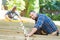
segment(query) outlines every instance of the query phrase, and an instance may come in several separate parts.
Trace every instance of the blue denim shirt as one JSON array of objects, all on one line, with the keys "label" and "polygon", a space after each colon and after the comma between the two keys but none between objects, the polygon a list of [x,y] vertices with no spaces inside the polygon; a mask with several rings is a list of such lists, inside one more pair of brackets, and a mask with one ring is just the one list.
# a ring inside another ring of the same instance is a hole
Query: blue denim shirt
[{"label": "blue denim shirt", "polygon": [[35,23],[34,27],[37,28],[38,31],[41,27],[46,33],[48,33],[49,34],[57,30],[57,28],[53,21],[48,17],[44,14],[38,14],[37,17],[36,21],[35,19]]}]

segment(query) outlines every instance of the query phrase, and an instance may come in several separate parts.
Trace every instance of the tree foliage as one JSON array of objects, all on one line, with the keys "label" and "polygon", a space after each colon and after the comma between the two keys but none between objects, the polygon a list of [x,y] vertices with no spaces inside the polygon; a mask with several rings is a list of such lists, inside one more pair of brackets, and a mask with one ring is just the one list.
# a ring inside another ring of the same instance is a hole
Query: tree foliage
[{"label": "tree foliage", "polygon": [[25,0],[26,6],[25,5],[26,11],[26,15],[24,16],[29,17],[29,12],[32,10],[34,10],[34,1],[36,0]]},{"label": "tree foliage", "polygon": [[22,0],[7,0],[7,4],[9,11],[13,6],[17,6],[17,10],[20,11],[25,9],[25,2]]},{"label": "tree foliage", "polygon": [[45,10],[57,11],[57,10],[60,11],[60,1],[58,0],[39,0],[40,4],[39,2],[40,6],[40,12],[44,12],[42,11]]},{"label": "tree foliage", "polygon": [[7,3],[8,9],[10,9],[14,6],[12,5],[16,5],[17,6],[17,10],[20,11],[24,12],[21,14],[25,14],[23,15],[27,17],[29,16],[29,12],[30,10],[34,10],[34,1],[36,0],[8,0]]},{"label": "tree foliage", "polygon": [[[60,11],[60,0],[38,0],[37,1],[39,1],[39,4],[36,4],[38,3],[34,1],[36,1],[36,0],[12,0],[8,0],[7,5],[9,10],[10,9],[14,6],[12,5],[16,5],[17,6],[17,10],[20,11],[21,11],[21,15],[26,16],[24,17],[29,17],[29,13],[32,9],[33,10],[39,11],[35,9],[41,9],[40,10],[39,12],[44,13],[51,13],[49,14],[51,18],[52,17],[52,13],[57,11]],[[40,7],[36,8],[37,6],[38,5],[40,5],[38,6]],[[36,5],[36,6],[35,7],[35,5]],[[58,12],[58,13],[59,13],[60,12]]]}]

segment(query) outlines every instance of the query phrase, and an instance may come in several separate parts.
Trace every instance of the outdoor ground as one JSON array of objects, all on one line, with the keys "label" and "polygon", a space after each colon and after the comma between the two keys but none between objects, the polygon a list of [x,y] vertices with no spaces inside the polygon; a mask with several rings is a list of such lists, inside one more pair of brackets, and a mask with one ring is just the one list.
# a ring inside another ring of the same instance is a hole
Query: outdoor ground
[{"label": "outdoor ground", "polygon": [[[25,35],[24,37],[23,30],[22,31],[21,27],[19,23],[11,22],[6,22],[2,20],[0,20],[0,40],[25,40]],[[43,35],[45,36],[41,35],[33,35],[33,36],[28,39],[31,40],[60,40],[60,36],[55,36],[47,35],[49,36]],[[24,25],[28,31],[30,31],[34,24],[35,23],[25,22]],[[58,25],[58,27],[60,31],[60,27]]]}]

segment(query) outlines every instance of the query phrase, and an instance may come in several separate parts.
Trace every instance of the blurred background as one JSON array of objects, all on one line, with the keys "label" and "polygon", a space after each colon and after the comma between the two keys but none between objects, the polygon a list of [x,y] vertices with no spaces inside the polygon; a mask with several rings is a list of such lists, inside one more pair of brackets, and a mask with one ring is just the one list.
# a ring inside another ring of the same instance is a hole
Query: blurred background
[{"label": "blurred background", "polygon": [[[0,0],[0,10],[5,10],[6,12],[7,10],[11,10],[12,7],[15,5],[17,6],[17,10],[18,10],[21,16],[24,16],[24,17],[29,17],[29,11],[31,11],[31,10],[35,10],[37,13],[42,13],[45,14],[54,20],[60,20],[60,0]],[[0,13],[0,15],[2,15],[3,16],[2,13]],[[0,11],[1,12],[1,11]]]},{"label": "blurred background", "polygon": [[[17,33],[19,31],[20,33],[23,34],[22,30],[21,28],[19,22],[13,21],[11,23],[10,21],[5,21],[5,15],[7,11],[11,10],[13,6],[17,6],[17,10],[22,17],[23,20],[23,23],[27,30],[29,29],[29,30],[32,30],[30,28],[32,28],[34,26],[34,20],[31,19],[29,18],[29,13],[32,10],[36,11],[36,13],[45,14],[48,16],[53,20],[53,22],[55,23],[60,31],[60,0],[0,0],[0,39],[4,39],[5,40],[6,39],[6,40],[11,40],[12,39],[12,40],[18,40],[21,35],[19,33]],[[48,36],[48,37],[44,37],[45,38],[47,39],[48,38],[48,39],[51,38],[50,40],[52,40],[54,38],[54,40],[60,40],[60,36],[59,37],[50,37]],[[41,40],[43,39],[44,40],[43,38],[43,36],[37,37],[40,38],[41,37],[42,38]],[[12,38],[12,37],[16,37],[16,38]],[[19,39],[22,40],[23,38]],[[19,37],[17,37],[18,35]],[[20,27],[20,30],[19,27]],[[27,28],[28,28],[28,29]],[[7,36],[6,36],[7,35]],[[20,36],[19,36],[20,35]],[[39,40],[40,40],[40,39]]]}]

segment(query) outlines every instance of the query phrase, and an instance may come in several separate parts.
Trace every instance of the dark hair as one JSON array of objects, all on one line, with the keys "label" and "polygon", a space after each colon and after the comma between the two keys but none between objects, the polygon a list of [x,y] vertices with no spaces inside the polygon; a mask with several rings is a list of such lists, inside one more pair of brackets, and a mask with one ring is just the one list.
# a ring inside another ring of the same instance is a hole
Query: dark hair
[{"label": "dark hair", "polygon": [[35,14],[35,12],[36,11],[32,10],[28,13],[34,12]]},{"label": "dark hair", "polygon": [[12,11],[16,10],[16,6],[13,6]]},{"label": "dark hair", "polygon": [[13,9],[16,9],[16,6],[14,6]]}]

